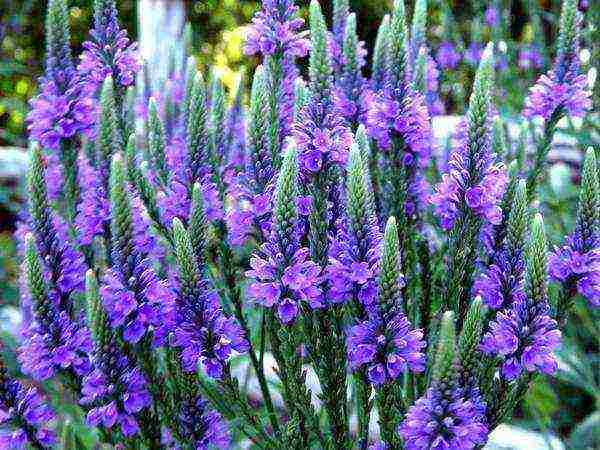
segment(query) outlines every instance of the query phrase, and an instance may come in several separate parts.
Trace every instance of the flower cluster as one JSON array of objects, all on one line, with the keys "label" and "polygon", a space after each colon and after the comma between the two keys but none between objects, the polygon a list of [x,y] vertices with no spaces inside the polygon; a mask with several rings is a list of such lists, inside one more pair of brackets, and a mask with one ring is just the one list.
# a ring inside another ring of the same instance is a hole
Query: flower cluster
[{"label": "flower cluster", "polygon": [[481,296],[485,304],[492,310],[500,310],[516,302],[521,302],[525,300],[524,284],[523,283],[524,263],[521,253],[512,254],[507,249],[500,249],[494,257],[494,261],[481,275],[474,283],[474,291]]},{"label": "flower cluster", "polygon": [[420,398],[409,410],[406,417],[399,430],[404,439],[407,450],[444,449],[471,450],[486,442],[488,431],[485,420],[474,400],[465,396],[463,390],[457,387],[446,389],[439,385],[434,385],[427,390],[426,395]]},{"label": "flower cluster", "polygon": [[139,369],[133,365],[129,359],[115,348],[109,349],[103,349],[104,354],[96,358],[94,371],[84,378],[82,392],[83,396],[80,401],[83,405],[93,405],[87,415],[87,423],[91,426],[101,426],[110,429],[115,425],[119,425],[124,437],[130,437],[141,431],[136,415],[152,405],[152,400],[147,385],[147,381]]},{"label": "flower cluster", "polygon": [[[440,218],[441,226],[446,230],[452,230],[461,207],[467,206],[475,214],[491,224],[499,224],[502,218],[502,213],[499,204],[508,182],[507,176],[502,163],[494,163],[494,156],[488,149],[479,160],[472,160],[468,153],[467,142],[467,127],[465,121],[459,127],[455,138],[456,142],[448,164],[448,172],[443,175],[441,181],[436,187],[436,192],[430,197],[430,201],[434,206],[436,215]],[[481,178],[474,183],[468,178],[470,167],[475,167]]]},{"label": "flower cluster", "polygon": [[308,259],[308,249],[302,248],[296,250],[290,262],[286,264],[284,257],[274,244],[265,243],[261,248],[261,255],[254,255],[249,263],[251,268],[245,275],[255,280],[248,288],[249,297],[264,306],[270,308],[276,306],[279,319],[284,323],[290,323],[301,313],[301,301],[305,302],[312,308],[320,308],[324,306],[321,291],[319,287],[321,276],[321,270],[318,265]]},{"label": "flower cluster", "polygon": [[113,2],[106,2],[105,6],[99,11],[95,12],[94,28],[90,32],[90,40],[84,42],[83,46],[84,50],[77,69],[81,77],[85,82],[88,92],[95,93],[104,81],[107,76],[111,76],[119,88],[125,88],[134,84],[136,72],[141,68],[137,52],[137,44],[129,41],[126,30],[120,28],[118,21],[116,8]]},{"label": "flower cluster", "polygon": [[368,379],[375,385],[380,385],[397,379],[401,374],[409,371],[416,372],[421,372],[425,370],[425,357],[422,350],[426,345],[423,339],[423,333],[419,330],[411,330],[409,321],[403,313],[397,312],[390,318],[384,319],[375,315],[369,320],[353,327],[349,330],[347,339],[349,366],[353,371],[363,366],[367,372]]},{"label": "flower cluster", "polygon": [[178,422],[185,433],[187,438],[192,442],[195,450],[208,450],[212,448],[222,449],[224,450],[230,448],[231,442],[231,438],[225,423],[219,413],[213,410],[209,409],[206,401],[202,397],[198,396],[185,404],[178,416]]},{"label": "flower cluster", "polygon": [[134,344],[138,342],[152,330],[155,345],[162,345],[172,326],[174,302],[174,295],[166,283],[160,280],[147,260],[135,263],[132,276],[124,280],[125,274],[115,268],[107,269],[103,278],[103,285],[100,292],[112,327],[121,330],[124,341]]},{"label": "flower cluster", "polygon": [[172,345],[181,348],[181,359],[184,370],[196,373],[199,363],[210,377],[220,379],[223,375],[225,363],[235,354],[247,353],[248,347],[243,331],[234,319],[225,315],[220,306],[218,297],[216,293],[207,289],[207,283],[203,283],[201,292],[186,295],[180,290],[177,296],[176,318],[177,326],[173,333]]},{"label": "flower cluster", "polygon": [[50,425],[56,420],[53,412],[35,387],[26,388],[19,382],[8,377],[4,363],[0,360],[0,447],[4,449],[25,449],[31,446],[41,449],[48,449],[53,448],[57,441],[56,436]]},{"label": "flower cluster", "polygon": [[492,355],[497,355],[503,358],[501,373],[508,380],[516,379],[523,371],[533,372],[538,371],[548,374],[553,374],[557,368],[557,363],[552,353],[560,343],[561,334],[557,327],[556,321],[550,318],[548,305],[544,303],[533,305],[527,300],[514,302],[510,309],[500,312],[495,320],[490,326],[490,331],[484,336],[481,346],[483,352]]}]

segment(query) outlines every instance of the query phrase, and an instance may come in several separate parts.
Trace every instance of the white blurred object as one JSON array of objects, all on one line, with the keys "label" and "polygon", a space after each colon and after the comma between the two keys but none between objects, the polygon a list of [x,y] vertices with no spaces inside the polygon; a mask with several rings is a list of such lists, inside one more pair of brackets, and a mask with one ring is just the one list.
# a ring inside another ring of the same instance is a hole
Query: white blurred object
[{"label": "white blurred object", "polygon": [[140,55],[148,65],[149,72],[153,74],[154,80],[166,78],[166,70],[168,66],[170,48],[181,43],[180,42],[186,19],[184,0],[138,0],[139,42]]},{"label": "white blurred object", "polygon": [[511,425],[505,424],[500,424],[491,434],[489,440],[483,450],[564,450],[565,446],[560,439],[553,435],[548,433],[544,434],[531,431]]}]

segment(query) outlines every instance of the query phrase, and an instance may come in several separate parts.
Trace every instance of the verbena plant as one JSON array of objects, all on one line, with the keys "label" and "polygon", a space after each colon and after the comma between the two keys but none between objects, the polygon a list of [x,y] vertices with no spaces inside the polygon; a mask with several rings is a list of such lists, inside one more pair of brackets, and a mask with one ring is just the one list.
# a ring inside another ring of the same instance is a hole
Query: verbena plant
[{"label": "verbena plant", "polygon": [[[96,430],[93,440],[123,448],[232,448],[244,440],[253,448],[386,449],[470,449],[483,447],[492,429],[512,415],[534,377],[557,370],[554,354],[573,301],[580,294],[595,308],[600,305],[600,192],[596,156],[591,148],[585,156],[575,230],[549,257],[537,195],[557,124],[564,116],[583,117],[592,106],[578,63],[579,14],[574,0],[564,0],[554,66],[530,91],[522,117],[537,126],[533,152],[515,152],[502,141],[494,105],[494,43],[482,53],[465,116],[448,153],[437,148],[430,121],[436,71],[425,42],[427,2],[417,0],[410,28],[402,0],[397,0],[379,29],[369,80],[363,75],[365,56],[347,0],[334,0],[333,31],[329,32],[317,1],[310,4],[310,34],[305,32],[292,0],[266,0],[247,32],[246,52],[262,59],[254,74],[249,102],[245,102],[243,82],[230,103],[216,72],[202,76],[189,52],[189,38],[173,51],[164,78],[148,72],[119,24],[114,0],[95,0],[94,26],[77,65],[71,57],[66,0],[50,0],[47,12],[47,68],[30,114],[31,160],[28,176],[29,206],[20,228],[23,263],[21,370],[36,381],[51,381],[65,392],[60,401],[74,404],[71,421],[81,415]],[[1,448],[81,448],[88,444],[65,424],[58,440],[54,413],[36,389],[15,379],[0,365]],[[245,361],[259,386],[253,393],[233,374]],[[308,79],[300,78],[296,59],[309,55]],[[315,402],[306,380],[310,370],[317,378],[319,391]],[[561,286],[549,299],[548,278]]]}]

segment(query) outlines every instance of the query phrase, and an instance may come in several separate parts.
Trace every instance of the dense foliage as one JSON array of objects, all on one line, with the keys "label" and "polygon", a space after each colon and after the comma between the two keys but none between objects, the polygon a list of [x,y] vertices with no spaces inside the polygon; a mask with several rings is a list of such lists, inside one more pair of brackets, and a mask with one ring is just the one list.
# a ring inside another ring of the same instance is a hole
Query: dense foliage
[{"label": "dense foliage", "polygon": [[[236,448],[244,441],[254,448],[385,449],[472,449],[482,447],[495,427],[512,416],[532,381],[557,373],[559,344],[575,302],[595,313],[600,303],[600,163],[593,147],[585,151],[574,223],[559,248],[548,246],[543,216],[549,210],[539,199],[546,180],[549,153],[559,121],[587,119],[592,112],[592,94],[580,63],[581,14],[574,0],[563,0],[556,50],[550,69],[535,82],[524,102],[520,119],[527,123],[531,149],[507,145],[498,109],[496,82],[504,53],[498,40],[470,50],[471,63],[477,67],[464,116],[447,148],[439,148],[432,131],[432,117],[443,111],[438,78],[458,63],[456,49],[447,41],[434,60],[427,47],[427,1],[417,0],[410,22],[402,0],[382,20],[370,58],[357,34],[357,19],[346,0],[333,1],[331,31],[316,0],[309,5],[309,33],[292,0],[264,0],[246,34],[244,52],[258,59],[248,103],[242,82],[230,98],[217,70],[202,72],[190,50],[189,28],[170,56],[166,80],[150,71],[120,23],[114,0],[95,0],[93,25],[79,58],[72,57],[67,0],[50,0],[47,13],[45,70],[27,122],[31,141],[27,186],[29,202],[17,232],[23,257],[19,362],[24,375],[63,394],[55,403],[71,405],[70,420],[90,426],[60,425],[40,389],[21,382],[0,364],[0,448],[86,448],[99,441],[120,448]],[[244,369],[254,374],[255,390],[240,383]],[[484,18],[493,31],[499,11],[489,7]],[[308,70],[304,78],[297,61],[308,56]]]}]

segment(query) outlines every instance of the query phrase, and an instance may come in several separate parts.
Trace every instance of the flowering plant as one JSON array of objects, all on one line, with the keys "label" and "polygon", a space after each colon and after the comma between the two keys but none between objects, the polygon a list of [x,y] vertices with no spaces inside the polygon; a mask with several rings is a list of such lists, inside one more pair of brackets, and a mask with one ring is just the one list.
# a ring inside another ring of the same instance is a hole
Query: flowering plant
[{"label": "flowering plant", "polygon": [[[494,43],[482,50],[467,110],[447,159],[440,154],[431,129],[438,69],[425,44],[426,1],[417,0],[410,28],[402,0],[398,0],[380,28],[369,78],[364,76],[365,50],[356,33],[356,19],[345,0],[334,0],[333,31],[329,31],[317,0],[310,4],[309,36],[292,0],[266,0],[249,29],[246,51],[262,61],[254,74],[248,106],[241,85],[230,105],[218,74],[198,72],[194,57],[174,50],[167,80],[154,80],[119,24],[114,0],[95,0],[94,28],[77,65],[71,58],[66,0],[49,0],[47,21],[48,56],[42,91],[31,103],[29,201],[19,232],[23,257],[22,330],[19,358],[23,372],[36,381],[51,380],[64,388],[98,441],[119,448],[234,448],[243,438],[251,448],[386,449],[470,450],[484,446],[492,429],[511,415],[534,378],[557,371],[555,353],[574,298],[581,294],[593,308],[600,304],[600,191],[596,155],[591,148],[585,155],[575,230],[550,256],[537,200],[555,127],[563,116],[583,116],[591,108],[590,93],[577,65],[579,14],[574,0],[564,0],[555,65],[531,90],[522,115],[543,127],[532,157],[516,159],[495,137]],[[38,391],[20,384],[0,364],[0,448],[67,448],[68,432],[57,441],[55,416]],[[239,367],[244,364],[255,375],[256,390],[240,384]],[[309,55],[308,79],[303,80],[295,62]],[[558,295],[550,295],[550,279],[559,286]],[[453,64],[450,49],[446,48],[447,67]],[[491,10],[485,20],[500,20]]]}]

